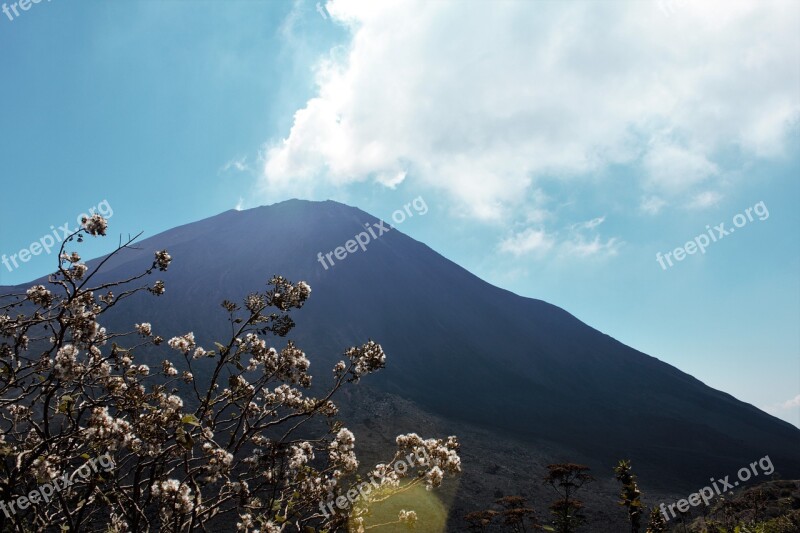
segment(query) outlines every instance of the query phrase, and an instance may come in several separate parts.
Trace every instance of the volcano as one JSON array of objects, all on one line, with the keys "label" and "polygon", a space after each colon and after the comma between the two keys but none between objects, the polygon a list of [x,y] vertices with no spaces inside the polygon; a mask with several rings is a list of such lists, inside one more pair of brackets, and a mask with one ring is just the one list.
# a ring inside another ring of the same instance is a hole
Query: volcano
[{"label": "volcano", "polygon": [[[345,348],[374,338],[388,354],[387,368],[369,378],[366,390],[412,405],[402,423],[411,425],[424,414],[457,433],[462,426],[486,435],[501,436],[522,449],[547,442],[552,460],[578,458],[608,471],[620,458],[631,458],[646,486],[692,491],[706,484],[709,476],[735,472],[767,454],[783,478],[800,478],[800,430],[700,381],[585,324],[557,306],[495,287],[395,228],[377,235],[367,246],[326,267],[317,258],[381,222],[364,211],[340,203],[293,200],[243,211],[230,211],[167,231],[140,242],[137,249],[124,250],[107,263],[99,277],[104,280],[124,279],[149,267],[155,250],[167,249],[174,259],[168,272],[159,273],[168,290],[156,303],[151,296],[131,299],[121,311],[109,317],[106,327],[130,330],[134,322],[149,321],[163,338],[193,330],[200,343],[211,343],[226,334],[225,313],[218,304],[262,289],[273,274],[310,283],[313,292],[305,307],[293,315],[298,326],[288,335],[310,356],[314,376],[326,374]],[[476,459],[488,473],[506,460],[493,455],[494,446],[484,443]],[[374,432],[393,425],[392,420],[363,421]],[[346,402],[369,402],[368,393],[342,399]]]}]

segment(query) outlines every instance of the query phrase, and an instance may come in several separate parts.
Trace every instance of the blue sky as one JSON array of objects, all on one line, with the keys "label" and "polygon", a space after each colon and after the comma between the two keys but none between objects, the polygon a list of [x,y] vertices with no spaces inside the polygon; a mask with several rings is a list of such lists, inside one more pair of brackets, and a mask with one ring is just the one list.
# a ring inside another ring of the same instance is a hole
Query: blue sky
[{"label": "blue sky", "polygon": [[[111,232],[152,234],[232,208],[247,208],[291,198],[337,199],[389,220],[394,210],[422,195],[429,213],[406,221],[400,229],[495,285],[557,304],[598,329],[796,425],[800,425],[800,121],[800,3],[688,1],[595,2],[459,2],[255,2],[117,2],[44,0],[15,15],[0,14],[0,100],[3,220],[0,230],[0,254],[11,255],[104,200],[112,207]],[[664,270],[656,259],[724,222],[729,230],[735,216],[762,202],[758,215],[717,242]],[[0,284],[23,283],[51,270],[52,256],[39,255],[11,270],[0,264]],[[114,244],[107,240],[88,244],[92,254],[101,254]]]}]

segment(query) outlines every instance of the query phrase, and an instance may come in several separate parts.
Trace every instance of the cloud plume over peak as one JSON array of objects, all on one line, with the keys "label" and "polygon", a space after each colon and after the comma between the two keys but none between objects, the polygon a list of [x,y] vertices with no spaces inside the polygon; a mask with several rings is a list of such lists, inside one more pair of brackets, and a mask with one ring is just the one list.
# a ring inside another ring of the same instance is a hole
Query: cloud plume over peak
[{"label": "cloud plume over peak", "polygon": [[285,137],[267,145],[261,181],[268,188],[313,191],[370,181],[394,188],[406,181],[445,192],[479,219],[496,219],[521,205],[540,178],[575,180],[615,164],[631,165],[639,171],[639,197],[648,199],[641,210],[652,213],[677,203],[701,206],[718,197],[716,180],[726,171],[719,153],[733,149],[756,158],[780,156],[800,113],[797,23],[800,7],[796,2],[684,2],[665,13],[656,2],[496,2],[489,4],[453,2],[332,0],[325,6],[333,22],[348,26],[353,37],[345,53],[332,54],[317,66],[318,93],[295,113],[293,125]]}]

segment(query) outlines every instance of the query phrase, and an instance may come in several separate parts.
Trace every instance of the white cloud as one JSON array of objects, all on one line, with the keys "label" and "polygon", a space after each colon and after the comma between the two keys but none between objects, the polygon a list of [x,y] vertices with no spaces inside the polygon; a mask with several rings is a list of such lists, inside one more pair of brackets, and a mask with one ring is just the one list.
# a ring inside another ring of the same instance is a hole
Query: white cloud
[{"label": "white cloud", "polygon": [[[605,215],[585,222],[574,224],[563,232],[550,234],[543,229],[529,228],[501,241],[499,250],[519,257],[533,253],[541,255],[552,250],[559,256],[586,258],[595,256],[600,257],[609,257],[617,255],[619,249],[623,243],[615,236],[604,241],[595,231],[605,220]],[[594,237],[586,237],[585,232],[592,233]]]},{"label": "white cloud", "polygon": [[[560,249],[561,255],[572,256],[582,258],[586,258],[594,256],[603,257],[611,257],[617,255],[619,249],[623,243],[615,236],[604,241],[595,231],[607,219],[604,215],[582,223],[576,224],[571,227],[571,235],[569,239],[562,243]],[[586,237],[584,229],[595,236],[591,238]]]},{"label": "white cloud", "polygon": [[[787,411],[794,411],[800,409],[800,393],[797,396],[782,403],[778,403],[772,404],[763,408],[765,411],[788,420],[785,415]],[[791,422],[797,425],[796,421],[789,420]]]},{"label": "white cloud", "polygon": [[667,204],[667,202],[661,198],[657,196],[651,196],[642,198],[640,205],[640,210],[646,213],[653,215],[658,214]]},{"label": "white cloud", "polygon": [[798,394],[798,395],[782,404],[782,408],[785,409],[790,409],[798,407],[800,407],[800,394]]},{"label": "white cloud", "polygon": [[233,170],[240,172],[245,172],[251,169],[247,163],[247,157],[243,155],[242,157],[236,158],[230,160],[224,165],[220,169],[221,174]]},{"label": "white cloud", "polygon": [[548,235],[544,230],[529,228],[502,241],[499,246],[500,251],[512,254],[516,256],[526,255],[532,253],[541,253],[550,250],[554,244],[554,238]]},{"label": "white cloud", "polygon": [[668,204],[689,203],[701,191],[713,191],[724,169],[718,154],[729,148],[755,158],[781,155],[800,112],[800,75],[797,68],[800,34],[796,29],[800,3],[791,0],[766,2],[726,0],[684,3],[665,17],[655,2],[495,2],[491,4],[416,0],[332,0],[325,6],[332,20],[349,27],[353,36],[349,49],[331,54],[317,69],[318,94],[295,113],[293,125],[284,139],[267,145],[261,183],[264,190],[309,194],[368,180],[393,188],[404,180],[442,190],[478,218],[498,220],[510,210],[522,207],[540,177],[567,179],[601,170],[611,163],[641,165],[640,194],[648,199],[639,208],[653,214]]},{"label": "white cloud", "polygon": [[605,215],[598,217],[591,220],[573,225],[573,229],[578,228],[590,229],[594,229],[605,221]]},{"label": "white cloud", "polygon": [[646,186],[650,189],[654,189],[662,193],[673,195],[682,193],[705,181],[719,172],[717,166],[706,158],[702,151],[697,149],[692,150],[667,142],[658,141],[652,143],[643,159],[644,167],[647,172],[647,179]]},{"label": "white cloud", "polygon": [[718,204],[722,198],[721,194],[715,191],[704,191],[694,196],[686,206],[690,209],[703,209]]},{"label": "white cloud", "polygon": [[584,237],[580,236],[573,240],[565,242],[561,247],[562,253],[583,258],[594,256],[608,257],[617,255],[619,249],[622,244],[617,238],[611,238],[603,242],[599,236],[595,236],[592,240],[588,241]]}]

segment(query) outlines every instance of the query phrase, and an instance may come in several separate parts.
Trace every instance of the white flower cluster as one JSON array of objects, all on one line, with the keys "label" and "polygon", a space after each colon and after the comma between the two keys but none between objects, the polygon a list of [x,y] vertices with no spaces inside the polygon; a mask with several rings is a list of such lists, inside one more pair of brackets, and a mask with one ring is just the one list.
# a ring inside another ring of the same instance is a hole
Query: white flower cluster
[{"label": "white flower cluster", "polygon": [[109,533],[128,533],[130,530],[130,526],[124,518],[123,514],[118,514],[112,510],[109,517],[111,524],[110,523]]},{"label": "white flower cluster", "polygon": [[337,433],[334,439],[329,446],[329,455],[331,463],[336,469],[334,472],[334,477],[339,478],[346,474],[354,472],[358,467],[358,461],[354,451],[355,437],[353,433],[346,428],[342,428]]},{"label": "white flower cluster", "polygon": [[245,481],[238,481],[234,482],[228,481],[223,485],[235,494],[240,495],[246,496],[250,494],[249,488],[249,484]]},{"label": "white flower cluster", "polygon": [[240,516],[241,522],[237,522],[237,530],[247,533],[282,533],[286,524],[279,526],[272,521],[271,520],[264,523],[263,529],[260,530],[255,528],[255,523],[251,514],[247,513]]},{"label": "white flower cluster", "polygon": [[104,303],[108,305],[112,304],[114,301],[114,296],[113,292],[109,290],[110,291],[107,291],[105,295],[102,295],[98,297],[99,300]]},{"label": "white flower cluster", "polygon": [[233,455],[225,450],[220,448],[216,448],[210,441],[203,444],[203,450],[209,457],[209,461],[206,467],[206,480],[213,483],[218,480],[225,473],[229,471],[234,459]]},{"label": "white flower cluster", "polygon": [[203,348],[201,347],[197,347],[194,352],[193,354],[193,358],[195,359],[199,359],[205,357],[213,357],[214,352],[212,351],[207,351]]},{"label": "white flower cluster", "polygon": [[352,369],[353,379],[357,381],[361,376],[378,370],[385,367],[386,356],[381,346],[373,341],[370,341],[360,347],[353,347],[347,350],[345,354],[354,364],[354,368]]},{"label": "white flower cluster", "polygon": [[152,333],[152,327],[150,323],[135,324],[135,328],[139,334],[145,337],[149,337]]},{"label": "white flower cluster", "polygon": [[407,511],[408,510],[400,510],[398,514],[398,518],[399,522],[404,523],[413,528],[417,520],[417,515],[415,511],[411,510]]},{"label": "white flower cluster", "polygon": [[83,365],[78,362],[77,358],[79,354],[79,350],[72,344],[66,344],[58,350],[55,359],[55,363],[53,369],[56,377],[61,380],[68,381],[76,379],[83,373],[84,369]]},{"label": "white flower cluster", "polygon": [[162,522],[166,525],[171,521],[175,515],[184,515],[189,513],[193,510],[194,504],[192,500],[192,492],[189,486],[174,479],[169,479],[164,481],[158,482],[152,485],[151,490],[153,496],[161,500]]},{"label": "white flower cluster", "polygon": [[13,404],[6,407],[13,420],[17,421],[25,419],[30,417],[31,413],[31,409],[28,407],[16,404]]},{"label": "white flower cluster", "polygon": [[166,411],[165,415],[171,414],[173,413],[177,414],[183,407],[183,400],[179,396],[172,394],[174,395],[160,395],[160,401],[161,405]]},{"label": "white flower cluster", "polygon": [[255,528],[255,522],[254,522],[251,514],[247,513],[240,516],[241,522],[237,522],[237,530],[240,531],[248,532],[250,529]]},{"label": "white flower cluster", "polygon": [[68,278],[75,280],[81,280],[84,276],[88,270],[88,266],[82,263],[74,263],[70,268],[65,271]]},{"label": "white flower cluster", "polygon": [[82,217],[82,224],[88,233],[95,236],[99,235],[104,236],[106,235],[106,230],[108,226],[106,219],[98,214],[93,214],[90,218]]},{"label": "white flower cluster", "polygon": [[95,346],[89,346],[89,358],[87,362],[91,376],[95,378],[105,378],[109,377],[111,370],[110,365],[104,360],[100,349]]},{"label": "white flower cluster", "polygon": [[339,411],[338,407],[333,401],[329,400],[324,400],[321,405],[317,400],[315,404],[320,413],[328,417],[333,417],[337,415]]},{"label": "white flower cluster", "polygon": [[[265,523],[263,527],[263,531],[260,533],[282,533],[284,530],[285,524],[280,526],[270,520]],[[257,531],[252,533],[258,533]]]},{"label": "white flower cluster", "polygon": [[265,296],[258,293],[253,293],[247,295],[244,301],[246,309],[252,313],[259,313],[266,305],[266,300]]},{"label": "white flower cluster", "polygon": [[162,367],[163,373],[167,376],[175,376],[179,373],[171,362],[167,360],[163,360]]},{"label": "white flower cluster", "polygon": [[239,397],[250,397],[254,393],[255,389],[243,376],[240,375],[230,378],[229,384],[231,385],[231,392],[232,396]]},{"label": "white flower cluster", "polygon": [[296,472],[304,466],[310,461],[314,459],[314,455],[313,448],[310,442],[304,441],[296,445],[292,445],[290,449],[289,460],[289,468],[291,472]]},{"label": "white flower cluster", "polygon": [[285,383],[275,388],[274,392],[269,392],[266,388],[263,394],[264,400],[268,406],[283,406],[294,409],[306,409],[309,405],[308,399],[304,398],[302,391],[291,387]]},{"label": "white flower cluster", "polygon": [[440,467],[434,466],[426,472],[425,476],[426,482],[426,488],[430,490],[435,487],[440,486],[442,481],[444,477],[444,473]]},{"label": "white flower cluster", "polygon": [[403,477],[393,465],[382,463],[378,463],[369,474],[371,478],[380,480],[380,486],[396,487],[400,485],[400,478]]},{"label": "white flower cluster", "polygon": [[106,379],[104,384],[110,393],[115,394],[122,394],[129,389],[124,380],[121,376],[111,376]]},{"label": "white flower cluster", "polygon": [[87,346],[92,343],[96,342],[102,345],[105,341],[106,330],[100,326],[96,320],[96,315],[102,310],[95,302],[92,291],[84,291],[75,296],[69,307],[71,314],[67,320],[72,332],[73,341],[76,345],[83,346]]},{"label": "white flower cluster", "polygon": [[76,263],[80,262],[81,258],[79,254],[78,253],[73,251],[71,254],[63,253],[61,254],[60,258],[62,262]]},{"label": "white flower cluster", "polygon": [[275,372],[278,366],[278,352],[273,348],[267,347],[266,342],[257,335],[249,332],[240,343],[241,348],[247,353],[252,355],[247,367],[248,372],[256,370],[259,366],[264,365],[265,373],[271,373]]},{"label": "white flower cluster", "polygon": [[181,336],[171,338],[168,342],[168,345],[172,348],[185,354],[195,347],[195,340],[193,332],[190,332]]},{"label": "white flower cluster", "polygon": [[250,401],[244,410],[244,415],[250,417],[254,417],[258,416],[263,412],[257,403]]},{"label": "white flower cluster", "polygon": [[161,271],[166,271],[172,259],[166,250],[163,250],[155,252],[155,258],[154,265]]},{"label": "white flower cluster", "polygon": [[153,288],[149,289],[152,294],[157,295],[157,296],[162,295],[165,293],[165,285],[163,281],[159,280],[157,280],[154,285]]},{"label": "white flower cluster", "polygon": [[337,481],[328,477],[323,478],[317,471],[310,470],[304,475],[298,476],[299,484],[295,488],[306,498],[312,498],[319,499],[332,498],[334,495],[334,491]]},{"label": "white flower cluster", "polygon": [[[247,465],[251,468],[256,468],[262,463],[266,461],[267,455],[264,450],[259,448],[255,448],[248,457],[244,458],[241,462]],[[271,479],[272,470],[268,468],[263,468],[259,470],[267,479]]]},{"label": "white flower cluster", "polygon": [[310,296],[311,292],[311,287],[305,281],[301,281],[296,284],[296,289],[299,295],[302,300],[306,300]]},{"label": "white flower cluster", "polygon": [[53,294],[42,285],[35,285],[26,291],[27,298],[36,304],[45,307],[50,305],[53,300]]},{"label": "white flower cluster", "polygon": [[111,417],[108,412],[108,407],[95,407],[93,410],[88,422],[88,426],[84,431],[84,437],[90,441],[98,441],[98,443],[110,450],[116,450],[122,447],[130,447],[138,444],[138,439],[134,436],[131,425],[126,421],[120,418]]},{"label": "white flower cluster", "polygon": [[304,352],[298,349],[290,340],[284,349],[282,349],[279,355],[279,365],[276,371],[276,377],[283,381],[287,381],[291,383],[298,383],[304,387],[309,387],[311,383],[311,377],[307,373],[310,367],[310,363]]},{"label": "white flower cluster", "polygon": [[275,288],[269,293],[270,299],[269,304],[285,311],[291,308],[301,308],[310,295],[311,291],[311,287],[305,282],[301,281],[294,285],[290,283],[281,276],[275,276],[270,280],[270,284],[274,285]]},{"label": "white flower cluster", "polygon": [[7,337],[14,336],[16,329],[16,322],[8,315],[0,315],[0,335]]},{"label": "white flower cluster", "polygon": [[340,361],[334,366],[333,371],[334,373],[337,377],[341,375],[345,370],[347,366],[345,362],[344,361]]},{"label": "white flower cluster", "polygon": [[41,456],[34,460],[31,466],[35,477],[40,483],[43,482],[49,481],[56,478],[60,472],[59,468],[50,461],[51,457],[49,456]]},{"label": "white flower cluster", "polygon": [[455,474],[461,471],[461,460],[457,452],[459,445],[456,436],[451,436],[446,439],[423,439],[415,433],[399,435],[395,440],[400,451],[407,450],[420,449],[424,450],[427,459],[425,476],[426,488],[430,490],[440,485],[445,474]]}]

